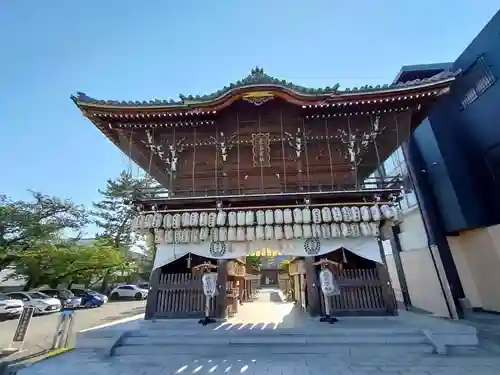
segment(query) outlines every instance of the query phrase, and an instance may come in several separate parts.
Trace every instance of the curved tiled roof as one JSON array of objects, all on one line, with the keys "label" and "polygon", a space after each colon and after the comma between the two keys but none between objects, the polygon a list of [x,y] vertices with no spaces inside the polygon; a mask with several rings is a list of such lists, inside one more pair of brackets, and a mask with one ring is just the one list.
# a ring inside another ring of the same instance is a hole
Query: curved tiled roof
[{"label": "curved tiled roof", "polygon": [[300,98],[311,99],[347,94],[366,94],[389,93],[393,90],[397,90],[414,88],[452,79],[458,73],[447,72],[443,72],[426,79],[419,79],[408,82],[397,82],[399,83],[371,86],[367,85],[339,90],[339,84],[322,88],[309,88],[291,83],[285,80],[281,80],[265,73],[262,68],[255,67],[247,77],[232,83],[215,92],[205,95],[179,95],[179,100],[122,101],[110,100],[99,100],[91,97],[82,92],[78,92],[70,97],[77,104],[88,104],[125,107],[163,107],[172,108],[193,107],[210,103],[231,95],[231,93],[241,89],[253,89],[261,87],[280,89]]}]

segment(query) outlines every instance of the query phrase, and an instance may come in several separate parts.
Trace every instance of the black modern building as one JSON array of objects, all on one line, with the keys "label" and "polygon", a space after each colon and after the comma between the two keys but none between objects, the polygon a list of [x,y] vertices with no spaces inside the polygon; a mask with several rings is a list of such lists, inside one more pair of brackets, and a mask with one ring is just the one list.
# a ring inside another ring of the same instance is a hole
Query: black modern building
[{"label": "black modern building", "polygon": [[500,118],[500,85],[498,81],[500,74],[500,11],[491,20],[459,57],[455,62],[403,67],[395,82],[427,78],[443,71],[457,72],[457,78],[451,89],[450,94],[440,99],[403,148],[409,174],[412,178],[430,246],[437,246],[454,301],[458,308],[468,301],[475,308],[500,312]]}]

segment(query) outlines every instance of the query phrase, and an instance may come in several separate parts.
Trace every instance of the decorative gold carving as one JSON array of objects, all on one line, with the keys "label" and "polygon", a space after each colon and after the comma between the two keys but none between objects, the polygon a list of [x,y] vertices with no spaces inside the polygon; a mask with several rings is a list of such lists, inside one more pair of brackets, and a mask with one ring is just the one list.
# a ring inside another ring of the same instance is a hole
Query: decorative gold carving
[{"label": "decorative gold carving", "polygon": [[242,99],[251,103],[257,106],[259,106],[274,98],[274,94],[272,92],[264,91],[259,91],[257,92],[252,92],[242,95]]},{"label": "decorative gold carving", "polygon": [[258,133],[256,134],[252,134],[253,156],[253,166],[260,166],[267,167],[271,166],[270,159],[270,133]]}]

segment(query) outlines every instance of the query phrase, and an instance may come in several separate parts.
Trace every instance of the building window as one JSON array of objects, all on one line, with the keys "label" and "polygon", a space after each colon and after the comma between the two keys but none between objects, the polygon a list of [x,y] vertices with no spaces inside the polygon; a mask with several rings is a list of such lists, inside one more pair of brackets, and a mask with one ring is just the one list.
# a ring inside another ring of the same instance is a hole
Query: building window
[{"label": "building window", "polygon": [[483,56],[480,56],[464,73],[462,79],[468,88],[461,102],[461,110],[463,110],[471,104],[490,87],[496,82],[496,78],[490,68],[486,63]]}]

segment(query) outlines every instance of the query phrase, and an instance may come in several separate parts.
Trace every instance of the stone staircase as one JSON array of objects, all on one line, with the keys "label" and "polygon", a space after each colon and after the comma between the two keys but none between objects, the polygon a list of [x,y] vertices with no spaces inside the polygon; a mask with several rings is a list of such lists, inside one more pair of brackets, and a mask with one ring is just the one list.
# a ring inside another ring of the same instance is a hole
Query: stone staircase
[{"label": "stone staircase", "polygon": [[434,352],[434,348],[431,342],[421,329],[395,326],[378,327],[370,324],[342,324],[342,322],[332,325],[315,321],[306,326],[290,328],[282,328],[263,323],[253,324],[226,324],[201,327],[194,321],[183,321],[176,324],[159,322],[144,326],[139,330],[124,334],[112,350],[113,356],[141,358],[141,361],[154,361],[162,358],[162,354],[177,355],[190,355],[216,358],[223,356],[273,355],[284,354],[292,355],[323,354],[346,356],[384,355],[393,356],[400,354],[425,354]]}]

